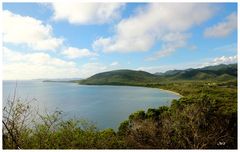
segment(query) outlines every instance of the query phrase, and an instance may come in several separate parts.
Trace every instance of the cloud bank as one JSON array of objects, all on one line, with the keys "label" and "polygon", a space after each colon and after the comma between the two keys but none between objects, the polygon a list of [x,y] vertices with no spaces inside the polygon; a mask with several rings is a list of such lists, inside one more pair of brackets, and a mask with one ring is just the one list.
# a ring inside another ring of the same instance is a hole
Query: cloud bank
[{"label": "cloud bank", "polygon": [[54,12],[53,19],[56,20],[67,20],[69,23],[74,24],[102,24],[107,23],[119,18],[121,15],[121,11],[125,4],[121,3],[75,3],[77,2],[69,3],[57,2],[52,4],[52,7]]},{"label": "cloud bank", "polygon": [[172,4],[164,3],[151,3],[145,7],[140,9],[133,15],[126,19],[121,20],[116,26],[115,31],[115,35],[108,37],[101,37],[93,42],[93,48],[97,50],[101,50],[105,52],[119,52],[123,53],[130,52],[140,52],[149,51],[156,43],[163,42],[162,48],[153,55],[149,60],[153,60],[173,53],[177,49],[185,46],[186,44],[188,32],[187,31],[195,25],[199,25],[213,16],[216,10],[210,6],[212,5],[205,4],[189,3],[170,3]]}]

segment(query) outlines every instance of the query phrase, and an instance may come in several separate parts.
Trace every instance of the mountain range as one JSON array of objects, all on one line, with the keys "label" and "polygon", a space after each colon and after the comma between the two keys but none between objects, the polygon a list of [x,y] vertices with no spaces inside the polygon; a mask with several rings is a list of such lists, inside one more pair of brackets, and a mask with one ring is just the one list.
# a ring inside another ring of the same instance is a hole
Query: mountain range
[{"label": "mountain range", "polygon": [[237,78],[237,64],[219,64],[221,65],[209,66],[205,67],[196,69],[176,70],[171,70],[164,73],[157,73],[153,74],[143,71],[127,70],[127,69],[104,72],[96,74],[86,79],[80,80],[79,79],[78,83],[83,84],[87,84],[92,85],[90,84],[102,85],[106,84],[107,85],[111,84],[112,85],[136,85],[146,83],[160,83],[166,81],[190,80],[210,80],[219,81],[236,80]]}]

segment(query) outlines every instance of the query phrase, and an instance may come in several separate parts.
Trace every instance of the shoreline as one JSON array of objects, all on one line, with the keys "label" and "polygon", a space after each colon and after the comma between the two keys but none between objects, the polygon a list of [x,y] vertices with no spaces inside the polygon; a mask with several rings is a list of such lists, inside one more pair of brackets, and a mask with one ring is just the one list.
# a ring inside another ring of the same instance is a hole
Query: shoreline
[{"label": "shoreline", "polygon": [[169,90],[158,88],[156,89],[159,89],[163,91],[172,93],[181,97],[183,97],[180,93]]},{"label": "shoreline", "polygon": [[57,83],[55,82],[62,83],[77,83],[78,85],[82,85],[91,86],[92,85],[101,86],[105,85],[106,86],[126,86],[137,87],[152,88],[159,89],[159,90],[167,92],[180,96],[180,98],[183,97],[180,93],[169,90],[164,89],[155,87],[150,87],[138,85],[121,85],[107,84],[80,84],[76,82],[70,81],[42,81],[45,82],[51,82],[55,83],[53,82]]},{"label": "shoreline", "polygon": [[159,89],[159,90],[167,92],[180,96],[180,98],[184,96],[180,94],[180,93],[169,90],[164,89],[155,87],[150,87],[138,85],[121,85],[107,84],[79,84],[78,82],[78,85],[85,85],[89,86],[93,85],[98,86],[124,86],[137,87],[152,88]]}]

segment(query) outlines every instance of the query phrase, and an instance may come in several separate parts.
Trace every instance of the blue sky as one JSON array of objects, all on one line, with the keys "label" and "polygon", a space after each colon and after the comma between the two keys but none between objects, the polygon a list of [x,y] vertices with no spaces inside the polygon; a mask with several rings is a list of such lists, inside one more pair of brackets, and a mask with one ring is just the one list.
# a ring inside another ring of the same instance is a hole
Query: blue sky
[{"label": "blue sky", "polygon": [[144,70],[153,73],[176,69],[197,68],[210,65],[237,63],[237,3],[140,3],[30,3],[3,3],[3,79],[26,79],[49,78],[85,78],[99,72],[120,69]]}]

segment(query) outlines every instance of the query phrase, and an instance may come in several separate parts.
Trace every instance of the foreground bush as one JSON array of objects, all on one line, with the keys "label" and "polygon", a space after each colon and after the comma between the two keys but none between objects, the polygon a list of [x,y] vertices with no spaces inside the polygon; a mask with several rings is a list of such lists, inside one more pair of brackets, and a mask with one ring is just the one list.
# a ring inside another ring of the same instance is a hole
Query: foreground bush
[{"label": "foreground bush", "polygon": [[7,106],[3,108],[3,148],[6,149],[108,149],[116,149],[125,148],[124,141],[120,139],[112,129],[98,130],[95,125],[85,120],[75,120],[77,119],[64,120],[60,117],[62,112],[56,110],[54,113],[50,114],[41,115],[36,112],[32,111],[31,107],[29,102],[21,102],[19,99],[15,100],[15,99],[9,101]]},{"label": "foreground bush", "polygon": [[188,98],[182,98],[178,100],[174,100],[169,108],[167,107],[161,107],[158,109],[150,109],[145,113],[142,111],[136,112],[129,116],[129,120],[122,123],[119,128],[119,134],[124,137],[126,143],[129,148],[141,148],[178,149],[237,149],[237,112],[230,112],[226,114],[219,111],[220,108],[217,102],[207,96],[198,96],[200,97]]}]

